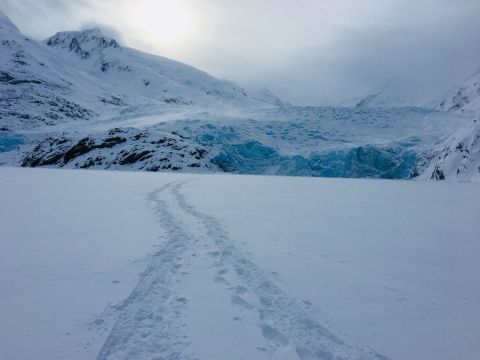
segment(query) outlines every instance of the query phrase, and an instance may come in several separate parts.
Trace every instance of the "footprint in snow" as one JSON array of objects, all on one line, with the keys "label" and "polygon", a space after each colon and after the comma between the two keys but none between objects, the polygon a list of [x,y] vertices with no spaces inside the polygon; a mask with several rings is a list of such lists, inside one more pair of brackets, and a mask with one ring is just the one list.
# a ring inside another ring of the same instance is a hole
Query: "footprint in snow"
[{"label": "footprint in snow", "polygon": [[262,334],[265,338],[273,342],[278,345],[282,346],[286,346],[290,343],[287,337],[281,333],[276,329],[266,324],[261,324],[261,328]]}]

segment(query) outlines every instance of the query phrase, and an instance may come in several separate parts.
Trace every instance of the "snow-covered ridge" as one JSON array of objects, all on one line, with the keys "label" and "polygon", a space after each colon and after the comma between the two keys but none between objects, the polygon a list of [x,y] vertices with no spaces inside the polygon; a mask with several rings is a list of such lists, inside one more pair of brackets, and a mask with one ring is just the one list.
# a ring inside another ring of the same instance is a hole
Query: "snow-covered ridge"
[{"label": "snow-covered ridge", "polygon": [[46,45],[64,49],[68,48],[69,52],[73,52],[82,58],[89,58],[92,53],[101,51],[109,47],[117,48],[121,50],[119,43],[115,40],[104,37],[101,30],[98,28],[93,28],[82,31],[78,31],[60,32],[45,40]]},{"label": "snow-covered ridge", "polygon": [[457,88],[452,90],[441,103],[440,106],[441,109],[447,111],[470,111],[480,113],[480,68],[479,70],[460,86]]},{"label": "snow-covered ridge", "polygon": [[467,117],[471,119],[466,125],[462,126],[447,139],[436,146],[436,150],[429,165],[422,176],[423,179],[442,180],[467,181],[480,181],[480,69],[476,73],[463,84],[450,92],[440,105],[440,109],[451,112],[463,113]]},{"label": "snow-covered ridge", "polygon": [[68,123],[81,119],[86,120],[110,117],[144,108],[156,107],[163,112],[168,108],[195,106],[206,108],[231,107],[260,107],[271,106],[277,100],[249,96],[241,87],[229,81],[220,80],[202,71],[175,61],[121,46],[116,40],[107,37],[97,28],[81,31],[60,32],[43,42],[38,42],[23,35],[3,14],[0,20],[0,46],[2,55],[0,59],[0,118],[3,128],[13,131],[22,131]]},{"label": "snow-covered ridge", "polygon": [[455,132],[442,146],[438,154],[425,171],[422,178],[426,179],[437,180],[453,179],[463,181],[471,181],[480,182],[480,120],[474,119],[471,123]]},{"label": "snow-covered ridge", "polygon": [[[0,59],[0,118],[3,131],[15,132],[24,131],[30,131],[36,128],[61,124],[70,124],[75,121],[92,119],[106,113],[114,113],[119,108],[109,100],[119,93],[98,79],[76,68],[75,64],[42,44],[21,34],[16,27],[9,26],[9,22],[4,18],[1,23],[0,36],[0,48],[2,55]],[[131,101],[124,96],[120,95],[122,104]]]}]

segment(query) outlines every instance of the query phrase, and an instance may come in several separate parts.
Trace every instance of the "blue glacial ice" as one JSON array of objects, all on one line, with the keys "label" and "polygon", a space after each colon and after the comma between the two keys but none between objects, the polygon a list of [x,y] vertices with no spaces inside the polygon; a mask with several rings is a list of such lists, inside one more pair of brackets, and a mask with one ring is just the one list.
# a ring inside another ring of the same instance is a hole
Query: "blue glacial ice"
[{"label": "blue glacial ice", "polygon": [[290,156],[282,155],[273,149],[255,141],[240,144],[224,145],[223,149],[212,161],[224,171],[245,174],[270,174],[296,176],[364,178],[407,179],[416,175],[418,156],[414,151],[397,146],[393,147],[381,148],[371,145],[357,147],[349,149],[316,153],[309,156],[296,155]]},{"label": "blue glacial ice", "polygon": [[24,144],[24,139],[20,136],[9,134],[0,133],[0,152],[7,152],[13,150],[20,145]]}]

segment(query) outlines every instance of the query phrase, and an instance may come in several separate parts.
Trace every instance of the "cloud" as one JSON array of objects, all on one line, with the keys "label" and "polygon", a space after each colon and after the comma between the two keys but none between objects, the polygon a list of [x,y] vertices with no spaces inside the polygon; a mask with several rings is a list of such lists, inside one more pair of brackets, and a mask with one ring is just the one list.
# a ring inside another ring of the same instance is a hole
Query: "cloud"
[{"label": "cloud", "polygon": [[[232,68],[226,65],[224,70],[217,67],[216,71],[223,71],[230,77],[245,83],[264,83],[283,98],[298,104],[332,104],[349,98],[360,97],[377,91],[393,78],[404,93],[428,102],[434,97],[440,97],[453,86],[462,81],[480,66],[480,44],[477,39],[480,32],[480,1],[427,1],[366,1],[358,2],[338,1],[335,6],[314,12],[321,26],[312,25],[309,18],[297,18],[294,40],[307,28],[310,32],[299,42],[284,39],[284,49],[289,49],[284,54],[263,43],[264,49],[257,52],[251,49],[255,61],[245,61]],[[284,22],[287,29],[292,27],[291,19]],[[271,39],[276,39],[277,33],[269,33]],[[302,8],[307,13],[312,13],[311,9]],[[204,66],[208,66],[208,60],[204,60]]]},{"label": "cloud", "polygon": [[[180,0],[195,16],[195,30],[186,42],[168,45],[161,44],[144,32],[131,16],[132,10],[140,2],[132,0],[2,0],[2,8],[25,33],[36,38],[44,38],[57,31],[102,25],[108,33],[118,38],[120,34],[127,45],[180,60],[201,68],[217,76],[231,79],[247,86],[267,86],[287,100],[301,104],[320,104],[331,103],[377,91],[387,80],[394,79],[407,91],[426,98],[439,95],[480,67],[480,43],[477,38],[480,33],[480,0],[266,0]],[[157,6],[168,0],[156,0]]]},{"label": "cloud", "polygon": [[[272,84],[272,88],[292,101],[305,104],[335,103],[339,100],[356,97],[375,92],[391,79],[403,84],[404,90],[428,101],[443,94],[451,87],[464,80],[480,66],[480,44],[475,40],[476,34],[480,34],[480,24],[475,19],[477,15],[472,15],[464,18],[465,22],[447,22],[429,31],[419,28],[387,28],[343,29],[339,30],[336,38],[327,45],[302,49],[290,55],[281,68],[270,74],[264,74],[264,81]],[[296,92],[291,92],[292,86]]]},{"label": "cloud", "polygon": [[89,9],[89,0],[21,0],[1,0],[2,9],[19,28],[23,32],[37,39],[43,39],[58,31],[73,27],[79,27],[81,20],[78,15],[80,11]]}]

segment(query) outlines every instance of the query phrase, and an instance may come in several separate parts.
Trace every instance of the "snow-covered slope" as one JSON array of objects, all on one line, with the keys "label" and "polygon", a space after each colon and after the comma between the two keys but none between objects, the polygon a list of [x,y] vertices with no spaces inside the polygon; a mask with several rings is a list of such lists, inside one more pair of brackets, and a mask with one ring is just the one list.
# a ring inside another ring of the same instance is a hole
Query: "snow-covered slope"
[{"label": "snow-covered slope", "polygon": [[440,180],[467,181],[480,181],[480,69],[460,87],[450,92],[448,96],[440,103],[440,108],[445,111],[462,113],[466,117],[472,120],[462,126],[443,142],[439,143],[435,148],[431,161],[421,178],[425,179]]},{"label": "snow-covered slope", "polygon": [[437,146],[437,152],[422,176],[420,178],[424,179],[439,180],[473,181],[480,182],[480,122],[478,116],[468,125],[459,129],[444,142]]},{"label": "snow-covered slope", "polygon": [[105,112],[111,112],[113,105],[108,102],[102,103],[101,99],[111,99],[112,89],[104,86],[96,79],[80,72],[76,71],[75,67],[39,43],[22,35],[18,30],[4,15],[0,15],[0,118],[2,131],[32,130],[37,127],[69,123],[82,119],[90,119],[98,115],[100,104]]},{"label": "snow-covered slope", "polygon": [[99,29],[59,33],[41,43],[26,37],[18,29],[5,15],[0,14],[0,45],[1,49],[0,68],[0,126],[3,132],[31,131],[38,127],[38,132],[46,132],[45,127],[61,124],[71,124],[78,120],[89,120],[151,110],[164,111],[181,107],[198,106],[202,108],[272,106],[277,100],[273,98],[259,98],[248,96],[245,91],[232,82],[219,80],[202,71],[175,61],[123,47],[115,40],[104,36]]},{"label": "snow-covered slope", "polygon": [[351,180],[248,176],[131,173],[0,168],[0,236],[2,247],[0,253],[0,356],[1,360],[50,359],[90,360],[96,359],[303,360],[345,359],[446,360],[459,359],[476,360],[479,354],[480,240],[480,188],[474,184]]},{"label": "snow-covered slope", "polygon": [[122,94],[131,94],[151,99],[160,100],[173,104],[186,105],[200,104],[205,105],[213,103],[217,105],[224,103],[242,105],[253,104],[257,101],[248,97],[245,91],[232,82],[219,80],[204,72],[187,65],[168,59],[152,55],[122,46],[115,40],[104,36],[99,28],[94,28],[89,30],[58,33],[43,42],[48,46],[66,54],[75,64],[79,68],[98,78],[103,82],[110,85]]},{"label": "snow-covered slope", "polygon": [[272,92],[269,88],[264,87],[259,89],[257,88],[253,89],[249,89],[249,94],[260,101],[279,106],[287,107],[292,105],[290,103],[281,99]]},{"label": "snow-covered slope", "polygon": [[451,91],[440,104],[440,109],[447,111],[452,111],[475,112],[480,114],[480,69],[459,87]]}]

